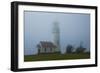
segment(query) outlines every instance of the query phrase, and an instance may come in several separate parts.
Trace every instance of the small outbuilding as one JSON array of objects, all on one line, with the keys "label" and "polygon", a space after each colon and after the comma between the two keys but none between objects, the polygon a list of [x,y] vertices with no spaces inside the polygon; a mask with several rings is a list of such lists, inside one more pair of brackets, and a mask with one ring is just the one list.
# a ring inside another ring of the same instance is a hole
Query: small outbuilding
[{"label": "small outbuilding", "polygon": [[42,41],[37,45],[38,51],[38,53],[53,53],[58,52],[57,48],[58,47],[51,42],[47,41]]}]

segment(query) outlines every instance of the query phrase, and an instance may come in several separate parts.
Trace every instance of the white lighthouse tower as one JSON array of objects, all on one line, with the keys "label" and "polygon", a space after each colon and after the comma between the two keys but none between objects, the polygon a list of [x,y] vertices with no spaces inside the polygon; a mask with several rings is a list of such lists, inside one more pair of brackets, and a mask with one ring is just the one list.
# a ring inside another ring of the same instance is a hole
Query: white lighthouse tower
[{"label": "white lighthouse tower", "polygon": [[60,52],[60,35],[59,24],[56,20],[53,24],[53,42],[57,47],[56,51],[59,52]]}]

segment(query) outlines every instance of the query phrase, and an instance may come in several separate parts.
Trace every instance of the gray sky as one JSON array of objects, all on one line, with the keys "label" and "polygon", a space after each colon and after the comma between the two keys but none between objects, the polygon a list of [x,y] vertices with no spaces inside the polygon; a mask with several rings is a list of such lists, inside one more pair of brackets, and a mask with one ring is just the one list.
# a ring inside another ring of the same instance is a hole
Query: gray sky
[{"label": "gray sky", "polygon": [[83,42],[83,46],[89,50],[90,46],[90,15],[88,14],[81,14],[77,13],[79,14],[69,13],[59,13],[43,12],[39,12],[25,11],[24,14],[24,51],[25,55],[37,54],[38,51],[37,50],[36,45],[41,41],[53,41],[53,34],[52,32],[53,24],[56,20],[59,24],[60,32],[60,40],[61,52],[64,53],[67,45],[70,44],[74,46],[74,47],[78,47],[80,44],[80,42]]}]

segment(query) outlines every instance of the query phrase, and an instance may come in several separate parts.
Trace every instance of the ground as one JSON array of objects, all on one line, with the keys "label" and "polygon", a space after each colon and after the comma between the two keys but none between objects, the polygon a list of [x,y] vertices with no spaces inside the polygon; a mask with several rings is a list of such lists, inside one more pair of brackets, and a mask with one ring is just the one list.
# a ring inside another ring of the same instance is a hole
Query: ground
[{"label": "ground", "polygon": [[24,56],[24,60],[25,62],[34,61],[42,61],[55,60],[65,60],[78,59],[89,59],[90,58],[90,54],[88,53],[79,53],[65,54],[54,53],[52,54],[45,54],[31,55],[26,55]]}]

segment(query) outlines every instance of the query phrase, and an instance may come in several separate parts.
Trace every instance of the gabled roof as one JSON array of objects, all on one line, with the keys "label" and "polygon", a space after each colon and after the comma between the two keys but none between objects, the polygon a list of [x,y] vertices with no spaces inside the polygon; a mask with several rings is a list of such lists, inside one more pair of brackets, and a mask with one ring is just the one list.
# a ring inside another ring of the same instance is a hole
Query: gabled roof
[{"label": "gabled roof", "polygon": [[48,41],[40,41],[40,44],[37,45],[38,48],[42,47],[43,48],[57,48],[52,42]]}]

